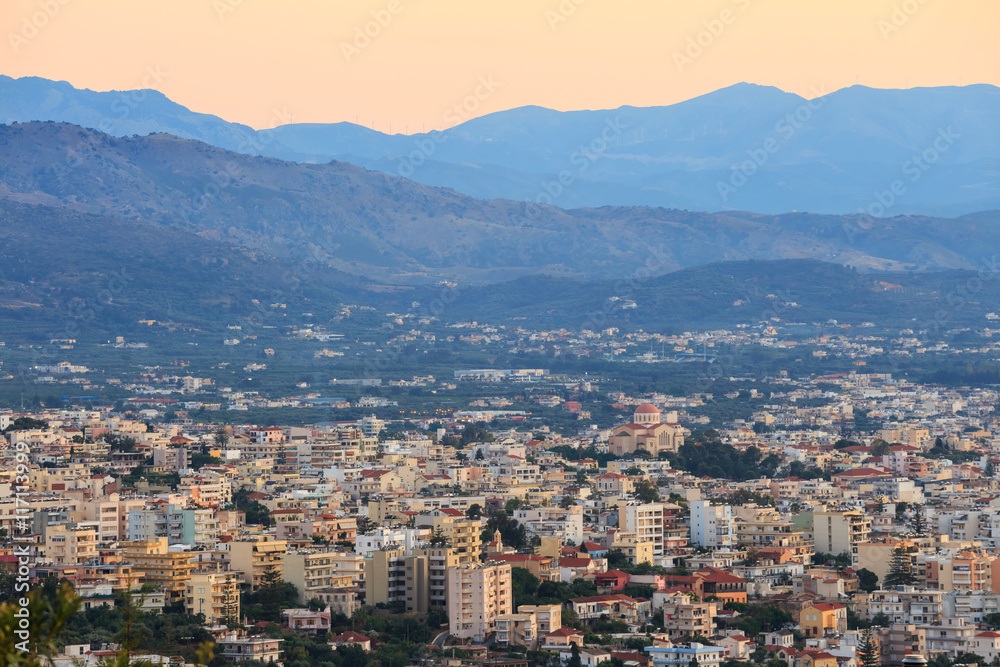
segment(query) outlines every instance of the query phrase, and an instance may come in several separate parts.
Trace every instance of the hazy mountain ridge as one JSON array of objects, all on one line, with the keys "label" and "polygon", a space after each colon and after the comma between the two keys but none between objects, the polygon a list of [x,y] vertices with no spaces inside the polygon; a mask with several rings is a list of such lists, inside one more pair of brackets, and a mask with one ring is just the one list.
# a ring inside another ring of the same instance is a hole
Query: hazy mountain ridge
[{"label": "hazy mountain ridge", "polygon": [[[902,172],[905,162],[933,147],[941,130],[958,136],[913,185],[889,207],[888,214],[956,215],[1000,207],[1000,130],[994,120],[1000,113],[1000,89],[986,85],[884,91],[856,85],[809,100],[771,87],[740,83],[672,106],[560,112],[533,106],[493,113],[432,135],[387,135],[351,123],[283,125],[261,132],[205,114],[193,113],[153,91],[81,92],[64,82],[0,77],[0,121],[60,120],[97,128],[119,136],[162,131],[241,152],[303,162],[345,161],[479,197],[534,200],[546,194],[545,184],[564,171],[574,180],[552,200],[561,208],[637,205],[716,211],[739,209],[778,213],[794,210],[847,214],[869,206],[895,179],[908,179]],[[733,168],[759,156],[744,184],[729,190],[725,185],[743,181]]]},{"label": "hazy mountain ridge", "polygon": [[637,207],[566,210],[503,200],[484,201],[343,163],[300,164],[230,152],[199,142],[162,134],[135,138],[117,138],[71,125],[50,122],[0,126],[0,199],[53,206],[180,229],[244,249],[262,251],[282,262],[307,262],[381,282],[419,284],[446,278],[468,283],[500,282],[535,273],[586,278],[620,278],[640,269],[655,275],[693,266],[727,260],[810,258],[874,269],[914,270],[979,267],[982,248],[1000,247],[1000,214],[987,212],[956,219],[907,216],[880,220],[799,213],[768,215],[735,212],[717,214]]}]

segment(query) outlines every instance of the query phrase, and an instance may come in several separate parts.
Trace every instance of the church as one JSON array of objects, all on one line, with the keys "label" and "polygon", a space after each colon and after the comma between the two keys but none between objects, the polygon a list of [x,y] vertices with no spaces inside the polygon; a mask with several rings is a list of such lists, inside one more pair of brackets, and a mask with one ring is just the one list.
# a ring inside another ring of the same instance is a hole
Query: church
[{"label": "church", "polygon": [[685,429],[678,424],[661,422],[661,412],[652,404],[646,403],[638,406],[634,413],[632,422],[615,428],[609,440],[609,452],[617,456],[629,456],[640,450],[647,452],[650,457],[658,457],[661,452],[676,452],[684,441]]}]

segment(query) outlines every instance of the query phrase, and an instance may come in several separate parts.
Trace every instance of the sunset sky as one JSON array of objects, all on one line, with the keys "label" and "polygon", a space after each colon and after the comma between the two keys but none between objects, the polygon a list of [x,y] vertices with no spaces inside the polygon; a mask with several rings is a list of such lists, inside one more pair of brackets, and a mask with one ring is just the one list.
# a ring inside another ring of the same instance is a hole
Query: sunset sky
[{"label": "sunset sky", "polygon": [[564,110],[671,104],[742,81],[776,86],[808,97],[854,84],[891,88],[1000,82],[1000,44],[995,35],[1000,19],[998,0],[343,0],[5,0],[0,7],[5,44],[0,45],[0,75],[49,77],[96,90],[155,88],[189,108],[260,128],[288,122],[355,122],[394,132],[440,129],[468,117],[529,104]]}]

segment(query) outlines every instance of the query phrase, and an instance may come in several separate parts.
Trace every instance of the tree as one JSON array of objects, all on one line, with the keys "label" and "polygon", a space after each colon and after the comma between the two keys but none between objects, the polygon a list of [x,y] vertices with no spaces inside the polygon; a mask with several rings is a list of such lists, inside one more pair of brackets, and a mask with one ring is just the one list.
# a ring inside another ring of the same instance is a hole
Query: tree
[{"label": "tree", "polygon": [[477,518],[481,517],[483,513],[482,508],[479,503],[474,503],[467,509],[466,516],[469,518]]},{"label": "tree", "polygon": [[572,643],[571,648],[571,655],[569,659],[566,664],[566,667],[582,667],[582,661],[581,659],[578,645],[576,643]]},{"label": "tree", "polygon": [[891,624],[891,619],[883,612],[879,612],[872,617],[871,622],[871,627],[887,627]]},{"label": "tree", "polygon": [[926,533],[927,524],[924,515],[924,506],[918,503],[913,505],[913,514],[910,521],[910,527],[915,536],[924,536]]},{"label": "tree", "polygon": [[879,667],[881,663],[879,647],[874,637],[872,630],[870,628],[862,631],[860,635],[857,649],[860,659],[861,667]]},{"label": "tree", "polygon": [[909,507],[909,503],[905,501],[898,501],[895,506],[895,512],[896,516],[895,521],[898,523],[902,523],[904,519],[906,511]]},{"label": "tree", "polygon": [[[39,667],[50,663],[47,659],[56,653],[57,639],[77,612],[80,602],[79,598],[68,583],[64,583],[56,589],[55,596],[50,597],[42,587],[34,589],[25,596],[28,604],[23,608],[17,600],[0,603],[0,662],[11,667]],[[26,632],[27,637],[18,636],[18,631]],[[19,650],[21,641],[28,651]],[[22,626],[22,620],[27,624]]]},{"label": "tree", "polygon": [[870,593],[878,588],[878,575],[865,568],[861,568],[857,573],[860,588]]},{"label": "tree", "polygon": [[137,442],[134,438],[116,433],[105,433],[99,438],[108,443],[110,452],[116,452],[129,453],[134,452],[135,446]]},{"label": "tree", "polygon": [[876,498],[875,516],[882,516],[885,512],[886,506],[885,497],[881,495]]},{"label": "tree", "polygon": [[659,495],[657,487],[652,484],[647,480],[643,480],[634,493],[635,497],[644,503],[653,503],[659,501]]},{"label": "tree", "polygon": [[226,429],[224,426],[220,426],[213,434],[213,441],[216,446],[221,449],[225,449],[228,444],[230,438]]},{"label": "tree", "polygon": [[451,544],[450,540],[442,531],[440,527],[434,530],[428,544],[432,547],[450,548]]},{"label": "tree", "polygon": [[44,421],[29,417],[18,417],[6,428],[2,431],[5,433],[12,431],[29,430],[43,430],[48,428],[48,423]]},{"label": "tree", "polygon": [[521,498],[515,497],[507,500],[505,504],[504,510],[506,514],[511,515],[518,509],[521,507],[523,502]]},{"label": "tree", "polygon": [[899,585],[912,585],[915,581],[915,577],[912,572],[911,562],[909,556],[901,545],[892,551],[889,567],[884,583],[885,588],[893,588]]},{"label": "tree", "polygon": [[891,453],[891,445],[886,441],[880,438],[876,438],[871,445],[870,452],[870,456],[874,458],[878,458]]}]

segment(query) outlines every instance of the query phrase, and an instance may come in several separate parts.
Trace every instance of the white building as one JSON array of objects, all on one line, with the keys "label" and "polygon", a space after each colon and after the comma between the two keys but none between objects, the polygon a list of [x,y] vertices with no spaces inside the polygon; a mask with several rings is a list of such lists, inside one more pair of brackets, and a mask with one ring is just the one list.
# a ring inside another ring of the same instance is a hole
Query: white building
[{"label": "white building", "polygon": [[727,505],[712,505],[708,500],[695,500],[690,503],[691,523],[691,540],[692,544],[709,548],[729,548],[733,546],[736,534],[732,507]]},{"label": "white building", "polygon": [[426,527],[420,528],[398,527],[394,528],[382,526],[372,533],[367,535],[358,534],[356,538],[355,552],[363,556],[367,556],[372,553],[391,546],[402,549],[406,555],[410,555],[413,549],[423,545],[432,535],[432,529]]}]

